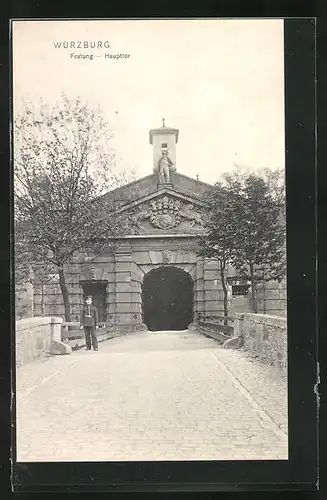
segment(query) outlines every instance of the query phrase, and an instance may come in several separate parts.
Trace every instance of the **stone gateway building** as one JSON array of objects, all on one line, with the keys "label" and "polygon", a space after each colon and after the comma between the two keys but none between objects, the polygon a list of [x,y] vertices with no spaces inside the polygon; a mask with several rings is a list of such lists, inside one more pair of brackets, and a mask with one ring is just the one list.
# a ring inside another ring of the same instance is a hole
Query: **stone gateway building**
[{"label": "stone gateway building", "polygon": [[[151,174],[119,188],[105,195],[124,201],[122,210],[130,217],[137,230],[125,236],[117,249],[100,255],[80,254],[66,270],[66,280],[70,295],[72,321],[78,321],[85,295],[91,294],[98,309],[100,322],[105,323],[107,327],[122,331],[153,330],[185,330],[191,323],[196,322],[201,314],[221,317],[223,313],[223,294],[219,276],[219,266],[217,261],[196,257],[196,237],[203,233],[203,193],[210,185],[179,173],[176,168],[176,147],[178,143],[179,130],[165,126],[163,121],[163,126],[149,131],[149,142],[153,149],[153,166]],[[64,317],[63,300],[56,277],[42,289],[35,281],[34,288],[34,315],[52,315]],[[285,287],[274,284],[267,290],[261,291],[259,305],[260,311],[279,315],[286,307]],[[239,283],[231,270],[230,294],[231,310],[250,310],[247,284]]]}]

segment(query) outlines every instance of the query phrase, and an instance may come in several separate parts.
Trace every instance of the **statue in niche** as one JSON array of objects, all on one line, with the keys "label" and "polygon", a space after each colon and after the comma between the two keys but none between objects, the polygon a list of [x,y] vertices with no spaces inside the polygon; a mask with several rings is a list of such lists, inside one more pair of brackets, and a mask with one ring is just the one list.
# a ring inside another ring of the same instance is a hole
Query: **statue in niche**
[{"label": "statue in niche", "polygon": [[162,155],[158,163],[159,184],[160,183],[169,183],[170,181],[170,171],[173,166],[173,162],[171,160],[168,155],[168,151],[164,149],[162,152]]}]

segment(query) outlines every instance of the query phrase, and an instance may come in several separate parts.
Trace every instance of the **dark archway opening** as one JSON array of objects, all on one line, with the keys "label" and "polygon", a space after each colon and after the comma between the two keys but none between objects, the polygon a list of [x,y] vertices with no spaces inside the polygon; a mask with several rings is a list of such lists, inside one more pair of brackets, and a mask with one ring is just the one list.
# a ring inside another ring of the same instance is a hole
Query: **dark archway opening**
[{"label": "dark archway opening", "polygon": [[143,299],[143,320],[150,331],[175,330],[185,330],[192,321],[193,317],[193,283],[189,274],[182,270],[176,267],[160,267],[149,272],[144,278],[142,291]]}]

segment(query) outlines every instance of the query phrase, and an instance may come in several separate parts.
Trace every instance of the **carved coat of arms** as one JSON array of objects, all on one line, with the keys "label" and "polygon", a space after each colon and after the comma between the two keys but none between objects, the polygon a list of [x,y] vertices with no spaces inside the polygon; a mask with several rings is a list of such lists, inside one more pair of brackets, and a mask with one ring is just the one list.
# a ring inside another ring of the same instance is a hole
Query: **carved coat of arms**
[{"label": "carved coat of arms", "polygon": [[203,226],[201,214],[196,211],[195,207],[191,204],[184,205],[180,202],[182,201],[166,196],[161,197],[161,198],[151,201],[148,206],[141,208],[139,212],[130,217],[132,223],[138,230],[142,229],[142,225],[139,223],[143,220],[149,219],[153,227],[161,229],[171,229],[179,225],[182,219],[186,219],[190,221],[192,226],[198,225]]},{"label": "carved coat of arms", "polygon": [[170,229],[178,225],[180,221],[181,217],[180,212],[180,208],[181,204],[179,200],[175,200],[166,196],[158,200],[155,200],[150,203],[151,212],[150,219],[151,224],[155,227],[162,229]]}]

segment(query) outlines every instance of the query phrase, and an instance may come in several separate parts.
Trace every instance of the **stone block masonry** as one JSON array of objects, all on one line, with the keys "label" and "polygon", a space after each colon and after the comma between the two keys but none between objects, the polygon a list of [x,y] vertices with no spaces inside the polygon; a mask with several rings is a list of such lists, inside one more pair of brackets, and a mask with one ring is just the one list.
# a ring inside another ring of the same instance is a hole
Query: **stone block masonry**
[{"label": "stone block masonry", "polygon": [[287,317],[287,284],[285,279],[280,283],[273,281],[269,282],[265,282],[258,285],[257,296],[258,313],[267,314],[275,316],[280,316]]},{"label": "stone block masonry", "polygon": [[236,313],[234,323],[234,335],[240,338],[243,349],[247,351],[251,356],[256,357],[263,361],[280,369],[286,374],[287,372],[288,345],[287,336],[287,319],[284,317],[262,314],[246,313],[244,314]]}]

